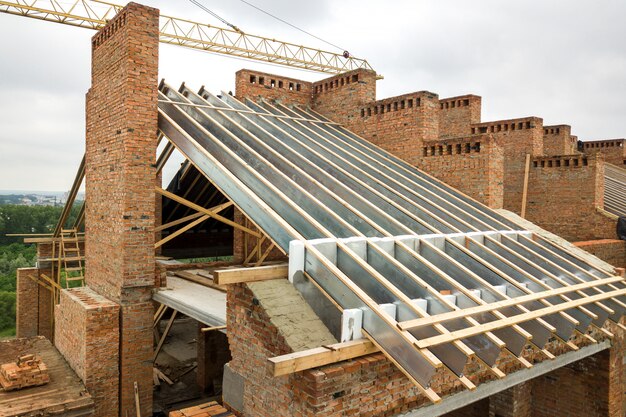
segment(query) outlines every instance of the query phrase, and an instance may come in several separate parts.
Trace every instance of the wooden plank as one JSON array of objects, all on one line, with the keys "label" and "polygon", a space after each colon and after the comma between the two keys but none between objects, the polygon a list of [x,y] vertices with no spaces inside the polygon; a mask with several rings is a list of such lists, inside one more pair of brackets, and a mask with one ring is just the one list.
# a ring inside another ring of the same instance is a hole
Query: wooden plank
[{"label": "wooden plank", "polygon": [[334,363],[378,352],[379,350],[372,342],[366,339],[358,340],[334,344],[279,356],[272,358],[268,358],[268,362],[271,364],[273,376],[278,376],[285,375]]},{"label": "wooden plank", "polygon": [[530,154],[526,154],[525,161],[525,166],[523,186],[523,190],[520,217],[525,218],[527,199],[529,176],[531,156]]},{"label": "wooden plank", "polygon": [[518,297],[478,306],[422,318],[401,322],[397,325],[400,329],[405,330],[412,328],[439,323],[476,314],[490,311],[519,304],[563,294],[595,286],[621,281],[624,279],[620,277],[612,277],[599,280],[586,282],[575,285],[553,289]]},{"label": "wooden plank", "polygon": [[288,274],[288,264],[280,264],[278,265],[270,265],[246,268],[236,268],[217,270],[214,271],[214,282],[220,285],[224,285],[247,282],[264,281],[274,279],[286,279]]},{"label": "wooden plank", "polygon": [[204,215],[196,220],[188,224],[167,236],[154,244],[155,250],[167,242],[186,232],[188,230],[209,219],[211,217],[208,215]]},{"label": "wooden plank", "polygon": [[215,280],[187,271],[175,271],[174,275],[179,277],[196,283],[207,287],[216,289],[224,292],[228,291],[226,287],[222,285],[218,285]]},{"label": "wooden plank", "polygon": [[253,235],[259,237],[262,235],[231,220],[219,215],[214,213],[208,209],[207,209],[163,189],[161,187],[155,186],[155,191],[160,194],[164,196],[205,214],[221,222],[229,225],[233,227],[244,231],[245,232]]},{"label": "wooden plank", "polygon": [[446,335],[440,335],[416,341],[416,346],[420,348],[425,348],[451,342],[451,341],[465,338],[486,332],[495,330],[513,325],[568,309],[595,302],[616,296],[626,295],[626,289],[622,289],[575,300],[517,315],[459,330],[450,333]]}]

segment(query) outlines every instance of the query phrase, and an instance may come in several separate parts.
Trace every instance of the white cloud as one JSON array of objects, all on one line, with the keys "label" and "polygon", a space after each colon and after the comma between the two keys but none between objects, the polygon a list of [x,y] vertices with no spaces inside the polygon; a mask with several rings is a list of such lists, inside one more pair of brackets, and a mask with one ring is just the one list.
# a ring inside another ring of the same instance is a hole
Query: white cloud
[{"label": "white cloud", "polygon": [[[626,118],[622,117],[626,92],[626,27],[622,21],[626,13],[626,3],[618,0],[589,1],[493,0],[464,1],[404,0],[384,3],[367,0],[296,2],[289,0],[249,0],[255,4],[367,60],[386,78],[378,84],[378,98],[420,90],[434,91],[442,97],[471,93],[483,96],[483,121],[532,115],[543,117],[546,124],[568,123],[582,140],[626,136]],[[0,169],[0,189],[43,189],[56,190],[69,188],[84,149],[84,98],[89,85],[91,31],[7,15],[0,15]],[[162,46],[160,50],[160,76],[175,86],[184,80],[192,89],[204,85],[212,91],[234,90],[234,72],[245,67],[311,80],[320,79],[320,75],[223,57],[172,46]],[[262,14],[239,1],[201,0],[205,5],[247,32],[327,49],[331,47]],[[159,8],[166,14],[220,24],[187,1],[154,1],[145,2]]]}]

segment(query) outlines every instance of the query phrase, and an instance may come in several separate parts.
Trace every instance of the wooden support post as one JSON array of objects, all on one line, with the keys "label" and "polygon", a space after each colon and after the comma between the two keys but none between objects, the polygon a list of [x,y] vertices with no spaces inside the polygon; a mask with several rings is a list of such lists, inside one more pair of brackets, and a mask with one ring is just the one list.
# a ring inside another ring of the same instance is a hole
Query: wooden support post
[{"label": "wooden support post", "polygon": [[213,271],[214,282],[219,285],[223,285],[248,282],[261,281],[275,279],[286,279],[288,274],[288,264],[279,264],[277,265],[270,265],[246,268],[236,268],[217,270]]},{"label": "wooden support post", "polygon": [[526,212],[527,198],[528,186],[531,155],[526,153],[525,166],[524,181],[523,186],[522,203],[520,216],[525,219]]},{"label": "wooden support post", "polygon": [[162,347],[169,332],[178,313],[178,311],[173,309],[172,314],[172,315],[169,320],[165,330],[155,350],[153,357],[153,362],[155,361]]}]

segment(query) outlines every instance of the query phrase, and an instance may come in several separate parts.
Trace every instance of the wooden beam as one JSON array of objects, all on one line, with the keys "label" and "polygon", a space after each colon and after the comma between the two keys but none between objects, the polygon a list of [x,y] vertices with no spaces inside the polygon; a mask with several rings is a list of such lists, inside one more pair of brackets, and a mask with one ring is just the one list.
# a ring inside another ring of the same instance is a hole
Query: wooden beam
[{"label": "wooden beam", "polygon": [[162,225],[155,228],[155,232],[158,232],[177,225],[197,218],[204,215],[205,214],[201,212],[197,212],[195,213]]},{"label": "wooden beam", "polygon": [[214,281],[217,285],[222,285],[269,280],[274,279],[286,279],[288,274],[288,264],[279,264],[277,265],[269,265],[256,267],[242,268],[236,268],[217,270],[213,271]]},{"label": "wooden beam", "polygon": [[522,201],[520,217],[525,218],[527,201],[528,183],[529,179],[529,175],[531,156],[530,154],[526,154],[525,163],[525,167],[523,187]]},{"label": "wooden beam", "polygon": [[178,311],[172,309],[171,317],[170,318],[166,326],[164,333],[163,333],[159,342],[156,349],[155,349],[153,357],[153,362],[155,362],[165,341],[171,328],[178,313]]},{"label": "wooden beam", "polygon": [[466,328],[449,333],[418,340],[415,344],[420,348],[425,348],[451,342],[452,341],[469,337],[489,331],[493,331],[544,316],[568,309],[573,308],[592,303],[612,297],[626,295],[626,289],[618,290],[586,297],[556,305],[509,317]]},{"label": "wooden beam", "polygon": [[219,215],[214,213],[210,210],[200,206],[183,198],[165,190],[160,187],[156,186],[155,187],[156,192],[179,203],[194,209],[207,215],[221,222],[229,225],[233,227],[241,230],[257,237],[261,237],[261,234],[243,226],[231,220]]},{"label": "wooden beam", "polygon": [[196,220],[186,225],[162,239],[154,244],[154,248],[156,249],[171,240],[184,233],[188,230],[202,223],[211,217],[208,215],[204,215]]},{"label": "wooden beam", "polygon": [[271,364],[273,376],[278,376],[285,375],[330,364],[378,352],[379,350],[372,342],[366,339],[358,340],[328,345],[303,351],[287,354],[272,358],[268,358],[268,362]]},{"label": "wooden beam", "polygon": [[202,328],[201,331],[202,333],[218,330],[222,330],[227,328],[226,324],[221,326],[217,326]]}]

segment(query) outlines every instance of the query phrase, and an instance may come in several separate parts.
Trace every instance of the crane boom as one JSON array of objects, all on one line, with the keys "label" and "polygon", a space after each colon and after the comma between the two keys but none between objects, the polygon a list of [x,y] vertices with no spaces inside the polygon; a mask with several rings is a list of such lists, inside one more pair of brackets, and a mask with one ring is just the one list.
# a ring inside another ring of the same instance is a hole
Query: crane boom
[{"label": "crane boom", "polygon": [[[318,49],[307,47],[260,36],[247,34],[233,30],[169,16],[160,15],[160,42],[216,53],[319,72],[336,74],[360,68],[373,70],[366,60]],[[102,28],[106,22],[121,10],[123,6],[96,0],[74,0],[70,1],[48,0],[22,0],[10,1],[0,0],[0,12],[95,30]]]}]

